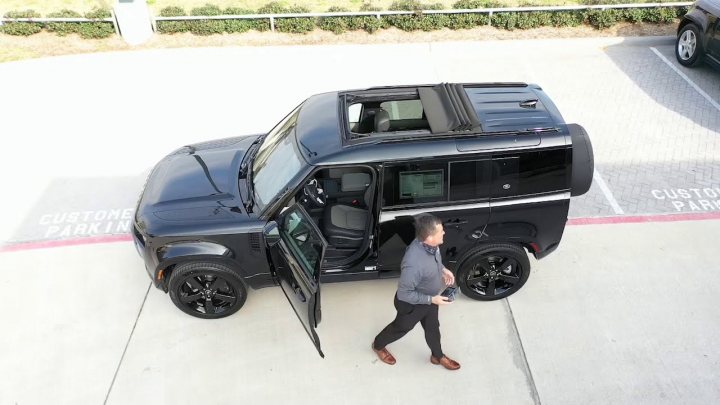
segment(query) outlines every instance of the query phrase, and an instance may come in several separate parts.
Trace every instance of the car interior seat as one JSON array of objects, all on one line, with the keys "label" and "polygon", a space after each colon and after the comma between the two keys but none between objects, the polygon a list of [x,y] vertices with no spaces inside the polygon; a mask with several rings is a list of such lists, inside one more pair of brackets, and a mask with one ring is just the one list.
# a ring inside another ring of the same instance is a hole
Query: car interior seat
[{"label": "car interior seat", "polygon": [[341,179],[341,191],[359,191],[364,190],[363,198],[365,206],[364,208],[343,204],[335,204],[327,206],[323,215],[323,226],[324,234],[331,246],[338,247],[355,248],[360,247],[364,238],[369,218],[369,213],[373,191],[371,184],[371,177],[369,173],[362,172],[344,173]]}]

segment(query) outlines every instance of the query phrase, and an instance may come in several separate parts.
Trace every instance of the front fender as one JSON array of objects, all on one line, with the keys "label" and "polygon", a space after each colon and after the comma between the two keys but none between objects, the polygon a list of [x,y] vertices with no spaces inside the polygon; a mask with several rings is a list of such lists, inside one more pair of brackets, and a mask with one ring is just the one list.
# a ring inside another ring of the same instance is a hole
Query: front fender
[{"label": "front fender", "polygon": [[[167,285],[166,281],[169,275],[165,270],[178,264],[190,261],[211,261],[220,262],[228,265],[237,272],[240,277],[245,276],[234,259],[234,254],[232,250],[224,245],[212,242],[200,241],[187,241],[166,244],[157,250],[158,265],[155,270],[153,280],[157,288],[161,288],[167,292]],[[162,276],[159,275],[162,270],[163,272]]]},{"label": "front fender", "polygon": [[185,242],[181,242],[169,243],[158,249],[157,254],[159,263],[181,256],[192,256],[205,255],[220,256],[232,258],[234,253],[227,247],[218,243],[202,241],[187,241]]},{"label": "front fender", "polygon": [[[694,8],[684,16],[682,22],[678,26],[677,30],[676,35],[679,34],[681,29],[685,26],[690,23],[697,25],[702,33],[707,33],[709,27],[709,23],[706,15],[701,9]],[[705,40],[702,37],[701,40]]]}]

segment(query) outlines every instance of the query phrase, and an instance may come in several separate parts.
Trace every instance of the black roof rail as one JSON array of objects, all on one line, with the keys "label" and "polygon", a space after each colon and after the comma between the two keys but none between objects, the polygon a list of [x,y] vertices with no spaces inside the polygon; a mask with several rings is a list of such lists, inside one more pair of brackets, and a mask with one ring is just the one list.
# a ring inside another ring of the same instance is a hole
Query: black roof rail
[{"label": "black roof rail", "polygon": [[394,143],[421,140],[436,140],[463,139],[476,137],[479,138],[490,136],[517,135],[523,135],[553,132],[559,132],[559,128],[555,127],[550,127],[546,128],[529,129],[520,131],[508,131],[486,132],[481,133],[477,132],[465,133],[448,133],[441,136],[436,134],[385,136],[368,137],[364,138],[367,142],[356,142],[352,145],[365,144],[371,144]]}]

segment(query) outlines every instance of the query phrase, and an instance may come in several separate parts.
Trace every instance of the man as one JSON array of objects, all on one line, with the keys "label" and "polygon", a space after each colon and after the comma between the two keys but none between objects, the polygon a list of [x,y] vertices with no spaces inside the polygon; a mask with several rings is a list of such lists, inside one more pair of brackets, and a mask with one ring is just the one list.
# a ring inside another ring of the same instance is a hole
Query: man
[{"label": "man", "polygon": [[444,355],[441,347],[438,314],[439,306],[452,303],[440,294],[446,287],[454,284],[454,276],[442,263],[439,247],[443,242],[444,231],[441,221],[431,214],[421,214],[415,218],[416,237],[407,248],[401,264],[401,275],[394,301],[397,314],[395,320],[384,328],[375,338],[372,347],[382,362],[392,365],[397,361],[386,348],[387,345],[401,338],[411,330],[420,322],[425,332],[425,339],[431,350],[431,364],[442,364],[446,369],[455,370],[460,369],[460,364]]}]

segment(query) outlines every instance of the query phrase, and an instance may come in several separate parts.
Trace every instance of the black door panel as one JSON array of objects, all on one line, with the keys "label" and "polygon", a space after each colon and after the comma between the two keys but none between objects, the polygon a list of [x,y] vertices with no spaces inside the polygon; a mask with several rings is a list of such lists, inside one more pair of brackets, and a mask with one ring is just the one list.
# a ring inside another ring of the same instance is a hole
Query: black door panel
[{"label": "black door panel", "polygon": [[275,275],[282,290],[321,357],[324,357],[320,344],[320,340],[315,330],[321,319],[320,284],[320,268],[327,245],[326,242],[310,217],[300,205],[296,204],[283,212],[277,219],[277,234],[274,238],[276,242],[270,246],[271,258],[275,268]]}]

